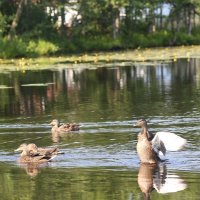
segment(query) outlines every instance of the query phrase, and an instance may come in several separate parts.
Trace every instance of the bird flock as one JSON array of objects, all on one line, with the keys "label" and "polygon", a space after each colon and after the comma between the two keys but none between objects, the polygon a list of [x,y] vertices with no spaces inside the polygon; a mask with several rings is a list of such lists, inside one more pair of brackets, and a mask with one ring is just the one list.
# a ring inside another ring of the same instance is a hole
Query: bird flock
[{"label": "bird flock", "polygon": [[[160,159],[160,154],[165,155],[166,151],[177,151],[183,148],[186,143],[186,139],[183,138],[173,133],[169,132],[157,132],[156,134],[152,134],[148,129],[147,122],[145,119],[140,119],[134,126],[142,128],[138,135],[137,147],[136,147],[139,158],[141,163],[154,164],[164,161]],[[20,152],[19,162],[24,163],[44,163],[50,161],[58,155],[63,153],[56,147],[47,148],[37,147],[34,143],[27,144],[23,143],[14,152]],[[80,127],[79,125],[74,123],[60,124],[59,120],[55,119],[50,122],[51,127],[52,125],[51,131],[52,135],[60,137],[60,135],[67,134],[74,131],[79,131]]]}]

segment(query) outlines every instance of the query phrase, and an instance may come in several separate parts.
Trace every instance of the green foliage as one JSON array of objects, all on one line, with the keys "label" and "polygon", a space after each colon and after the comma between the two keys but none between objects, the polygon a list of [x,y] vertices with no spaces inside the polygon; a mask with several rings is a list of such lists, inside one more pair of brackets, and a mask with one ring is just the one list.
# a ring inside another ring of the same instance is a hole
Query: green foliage
[{"label": "green foliage", "polygon": [[175,45],[189,45],[200,44],[200,34],[193,35],[189,35],[185,33],[179,32],[180,33],[176,33],[175,36],[176,40],[175,41]]},{"label": "green foliage", "polygon": [[123,37],[123,47],[126,48],[130,48],[147,47],[155,47],[166,46],[170,45],[170,40],[172,36],[173,35],[169,32],[165,31],[160,31],[162,32],[157,32],[149,34],[135,33],[127,35],[129,36]]},{"label": "green foliage", "polygon": [[27,54],[31,56],[35,56],[48,55],[55,53],[58,51],[58,47],[54,44],[50,42],[42,40],[38,40],[40,41],[31,41],[28,43],[27,50]]},{"label": "green foliage", "polygon": [[160,31],[162,32],[158,32],[152,33],[147,36],[146,47],[153,47],[168,46],[170,45],[170,43],[172,35],[170,32],[166,31]]},{"label": "green foliage", "polygon": [[76,47],[77,45],[77,50],[82,51],[93,51],[109,50],[121,48],[121,44],[119,39],[114,39],[107,37],[100,36],[96,36],[96,37],[87,38],[83,38],[77,39],[75,42]]},{"label": "green foliage", "polygon": [[0,57],[3,58],[7,58],[22,57],[26,55],[26,44],[21,40],[23,39],[20,39],[16,37],[17,38],[15,38],[11,41],[8,40],[4,38],[0,38]]},{"label": "green foliage", "polygon": [[1,12],[0,13],[0,36],[2,36],[5,30],[6,25],[6,21],[4,16],[3,16]]},{"label": "green foliage", "polygon": [[44,5],[38,4],[40,5],[32,5],[32,4],[25,7],[22,13],[21,19],[17,28],[17,30],[18,34],[23,35],[23,37],[38,39],[42,37],[42,38],[46,39],[50,39],[52,36],[52,34],[55,34],[55,29],[54,24],[50,21],[52,20],[48,17],[47,13],[44,12],[45,8]]},{"label": "green foliage", "polygon": [[134,34],[130,34],[127,36],[123,37],[123,47],[126,48],[136,48],[142,45],[144,45],[145,46],[147,38],[142,34],[136,33],[132,33]]},{"label": "green foliage", "polygon": [[49,55],[57,52],[58,51],[58,47],[54,44],[50,42],[42,40],[26,42],[21,39],[17,37],[14,38],[14,39],[10,41],[5,38],[0,38],[0,58],[8,58],[25,57],[29,56],[33,57],[34,56],[38,56]]},{"label": "green foliage", "polygon": [[148,47],[159,47],[163,46],[180,45],[189,45],[200,44],[200,34],[190,35],[187,34],[183,32],[181,32],[173,34],[172,32],[166,31],[159,31],[161,32],[157,32],[144,35],[144,34],[135,33],[125,38],[123,38],[123,47],[126,48]]},{"label": "green foliage", "polygon": [[77,34],[81,34],[85,37],[87,35],[92,36],[102,34],[106,34],[110,33],[112,24],[112,20],[111,20],[113,16],[112,17],[113,12],[112,8],[109,3],[107,6],[107,1],[103,0],[104,1],[94,0],[89,0],[87,1],[83,0],[81,1],[80,2],[80,13],[82,17],[81,23],[77,25]]},{"label": "green foliage", "polygon": [[[156,47],[174,45],[183,45],[200,44],[200,36],[199,32],[200,26],[196,20],[195,25],[193,18],[198,15],[194,12],[200,10],[200,4],[198,0],[176,0],[172,2],[157,0],[153,1],[135,0],[136,1],[128,0],[87,0],[89,1],[81,0],[76,2],[66,1],[27,1],[20,7],[19,1],[12,1],[2,0],[0,3],[0,51],[0,57],[4,58],[28,56],[36,56],[63,53],[76,53],[88,51],[103,51],[120,49],[144,47]],[[71,27],[66,24],[65,18],[65,14],[69,14],[71,10],[76,11],[79,18],[74,17],[71,24]],[[14,29],[13,33],[16,37],[10,42],[4,38],[9,35],[11,27]],[[169,16],[164,13],[166,4],[169,9]],[[17,21],[12,23],[16,16],[18,16]],[[18,8],[23,12],[17,12]],[[12,26],[15,22],[17,26]]]},{"label": "green foliage", "polygon": [[106,51],[124,49],[132,49],[140,47],[142,48],[149,47],[156,47],[176,45],[189,45],[200,44],[200,34],[190,35],[181,32],[174,34],[171,32],[166,31],[162,31],[144,35],[137,33],[127,35],[126,37],[114,39],[110,37],[98,36],[89,38],[85,37],[76,38],[72,40],[67,39],[63,40],[62,37],[53,42],[48,41],[41,39],[37,40],[33,40],[27,41],[28,40],[23,40],[17,37],[10,41],[4,38],[0,38],[0,58],[30,57],[35,57],[49,55],[54,55],[59,53],[63,54],[68,53],[76,53],[96,51]]},{"label": "green foliage", "polygon": [[76,53],[78,50],[76,45],[75,44],[74,39],[73,42],[66,37],[58,37],[53,40],[55,42],[53,43],[57,45],[58,48],[59,46],[57,53],[65,54],[66,53],[70,54],[71,53]]}]

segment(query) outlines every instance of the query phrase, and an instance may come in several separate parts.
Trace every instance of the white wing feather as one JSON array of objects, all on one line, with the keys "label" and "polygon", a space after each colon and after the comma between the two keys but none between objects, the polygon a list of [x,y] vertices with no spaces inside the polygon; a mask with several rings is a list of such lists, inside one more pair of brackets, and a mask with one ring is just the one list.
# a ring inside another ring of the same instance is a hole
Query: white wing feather
[{"label": "white wing feather", "polygon": [[157,143],[156,141],[162,141],[167,151],[177,151],[181,149],[185,146],[186,142],[186,139],[183,138],[173,133],[169,132],[157,132],[152,141],[152,144]]}]

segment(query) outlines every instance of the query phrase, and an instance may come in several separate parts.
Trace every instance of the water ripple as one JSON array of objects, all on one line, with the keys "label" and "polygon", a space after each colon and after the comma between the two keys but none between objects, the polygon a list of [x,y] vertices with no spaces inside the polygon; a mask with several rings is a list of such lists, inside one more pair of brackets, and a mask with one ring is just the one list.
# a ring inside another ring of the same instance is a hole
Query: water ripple
[{"label": "water ripple", "polygon": [[[95,122],[84,122],[80,123],[81,127],[81,131],[72,135],[72,137],[63,137],[59,143],[55,144],[51,142],[50,131],[50,127],[48,123],[38,124],[0,124],[0,137],[5,138],[1,143],[0,160],[2,162],[11,162],[16,163],[17,157],[19,156],[13,153],[14,148],[21,142],[35,142],[41,146],[57,146],[66,154],[57,156],[51,165],[55,167],[65,168],[72,167],[112,167],[137,168],[139,165],[139,160],[136,151],[137,133],[141,130],[138,128],[134,128],[133,125],[138,119],[132,119],[134,120]],[[179,134],[188,140],[187,146],[184,150],[177,152],[168,152],[166,157],[167,163],[169,169],[196,171],[200,171],[200,153],[199,140],[200,130],[199,119],[196,117],[172,116],[168,117],[162,116],[157,116],[149,120],[149,128],[151,132],[164,131],[170,131]]]}]

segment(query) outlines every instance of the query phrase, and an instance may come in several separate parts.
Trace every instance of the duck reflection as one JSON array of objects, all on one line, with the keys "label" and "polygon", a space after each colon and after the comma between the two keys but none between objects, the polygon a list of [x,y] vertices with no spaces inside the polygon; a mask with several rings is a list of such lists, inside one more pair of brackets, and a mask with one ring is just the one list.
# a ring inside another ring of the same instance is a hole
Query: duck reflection
[{"label": "duck reflection", "polygon": [[72,133],[70,132],[66,134],[64,133],[59,133],[55,132],[51,134],[51,138],[53,142],[54,143],[58,143],[63,139],[71,139],[78,135],[77,133]]},{"label": "duck reflection", "polygon": [[167,174],[167,168],[165,164],[164,163],[160,163],[159,165],[146,164],[142,163],[140,166],[138,174],[138,184],[141,190],[144,195],[144,199],[146,200],[150,200],[150,196],[151,192],[155,189],[157,192],[162,194],[176,192],[186,189],[187,185],[184,182],[178,175],[172,174]]},{"label": "duck reflection", "polygon": [[31,177],[35,177],[40,173],[41,169],[49,165],[47,164],[49,163],[38,164],[40,163],[24,163],[22,164],[21,162],[20,167],[24,169],[25,169],[25,170],[28,176],[29,175]]}]

